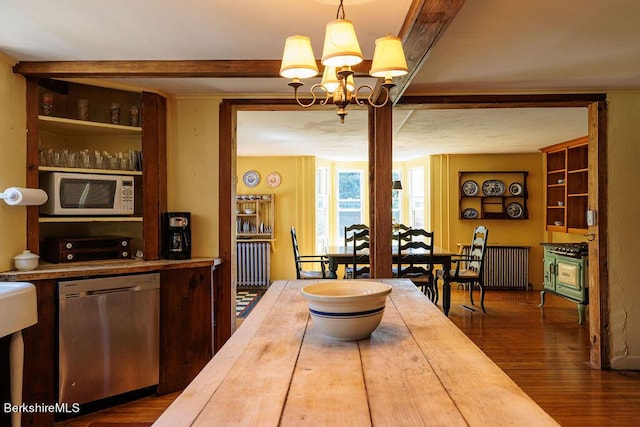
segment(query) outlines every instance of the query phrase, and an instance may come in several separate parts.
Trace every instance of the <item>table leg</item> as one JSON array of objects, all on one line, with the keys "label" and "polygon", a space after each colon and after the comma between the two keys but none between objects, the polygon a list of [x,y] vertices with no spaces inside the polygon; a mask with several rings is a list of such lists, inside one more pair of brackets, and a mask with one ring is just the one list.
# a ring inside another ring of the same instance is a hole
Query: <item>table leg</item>
[{"label": "table leg", "polygon": [[328,277],[332,279],[337,279],[337,273],[338,263],[336,259],[332,257],[329,257],[328,267],[329,271],[328,273]]},{"label": "table leg", "polygon": [[545,302],[545,292],[543,289],[540,293],[540,297],[541,301],[538,307],[543,307]]},{"label": "table leg", "polygon": [[450,279],[451,261],[452,260],[448,259],[443,262],[443,288],[442,297],[443,311],[446,317],[448,315],[451,304],[451,290]]}]

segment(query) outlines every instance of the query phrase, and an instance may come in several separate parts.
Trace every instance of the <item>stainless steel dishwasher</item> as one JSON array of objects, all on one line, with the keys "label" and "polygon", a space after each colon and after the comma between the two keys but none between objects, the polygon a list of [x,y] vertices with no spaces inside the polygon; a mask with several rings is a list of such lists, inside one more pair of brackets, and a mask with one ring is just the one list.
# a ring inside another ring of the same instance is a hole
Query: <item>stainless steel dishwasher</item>
[{"label": "stainless steel dishwasher", "polygon": [[85,403],[158,384],[159,372],[159,273],[152,273],[65,281],[58,282],[58,295],[59,393],[58,402]]}]

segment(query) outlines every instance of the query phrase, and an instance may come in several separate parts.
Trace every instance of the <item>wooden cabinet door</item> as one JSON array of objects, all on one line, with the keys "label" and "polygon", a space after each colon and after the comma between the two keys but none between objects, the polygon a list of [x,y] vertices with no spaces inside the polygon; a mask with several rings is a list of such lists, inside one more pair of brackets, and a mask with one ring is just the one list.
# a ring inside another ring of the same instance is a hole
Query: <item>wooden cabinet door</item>
[{"label": "wooden cabinet door", "polygon": [[164,394],[180,390],[187,386],[213,356],[212,329],[212,267],[199,267],[201,268],[168,270],[161,272],[160,303],[160,379],[157,394]]}]

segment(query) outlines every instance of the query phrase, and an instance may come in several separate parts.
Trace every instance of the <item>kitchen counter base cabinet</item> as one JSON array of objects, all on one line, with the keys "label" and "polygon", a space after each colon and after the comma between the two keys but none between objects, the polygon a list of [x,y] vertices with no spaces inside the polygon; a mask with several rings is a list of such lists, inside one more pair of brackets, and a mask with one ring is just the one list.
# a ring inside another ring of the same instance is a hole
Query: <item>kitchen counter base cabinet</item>
[{"label": "kitchen counter base cabinet", "polygon": [[160,382],[157,390],[158,394],[164,394],[184,389],[202,369],[213,356],[212,329],[212,271],[210,267],[202,267],[197,269],[171,270],[161,272],[160,341]]},{"label": "kitchen counter base cabinet", "polygon": [[[177,268],[178,262],[167,261],[165,266],[159,265],[160,261],[151,262],[161,274],[160,295],[160,381],[156,393],[161,394],[183,389],[212,357],[212,301],[211,296],[213,259],[209,265],[194,267]],[[39,280],[28,279],[36,286],[38,311],[38,323],[23,330],[25,354],[24,361],[23,400],[24,404],[55,404],[57,397],[58,380],[57,376],[58,368],[56,338],[56,285],[58,278],[49,278]],[[0,339],[0,401],[9,403],[9,370],[8,365],[9,341],[8,337]],[[57,414],[40,411],[22,414],[22,426],[44,427],[54,426]],[[69,271],[74,268],[70,267],[57,274],[65,278],[87,278],[87,273],[80,267],[74,277]],[[10,414],[0,410],[0,426],[10,425]],[[14,274],[4,273],[4,280],[15,280],[26,271]],[[117,270],[117,274],[127,274],[124,262],[122,268]]]}]

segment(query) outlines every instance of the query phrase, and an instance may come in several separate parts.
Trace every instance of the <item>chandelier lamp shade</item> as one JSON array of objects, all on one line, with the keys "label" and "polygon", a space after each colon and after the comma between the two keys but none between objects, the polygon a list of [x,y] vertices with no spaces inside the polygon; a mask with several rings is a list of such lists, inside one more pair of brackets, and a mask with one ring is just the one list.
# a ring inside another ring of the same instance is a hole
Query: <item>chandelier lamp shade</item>
[{"label": "chandelier lamp shade", "polygon": [[[317,76],[319,71],[309,37],[298,35],[291,36],[286,39],[281,65],[280,75],[291,80],[289,84],[293,89],[296,102],[303,107],[310,107],[316,104],[324,105],[331,101],[336,105],[338,115],[343,124],[346,113],[346,107],[352,102],[364,107],[367,103],[375,107],[383,107],[389,100],[389,90],[395,86],[392,82],[392,78],[407,74],[408,69],[401,41],[398,37],[387,35],[376,40],[374,53],[369,74],[373,77],[385,79],[382,85],[382,100],[376,103],[374,88],[368,85],[356,86],[352,67],[359,64],[364,60],[356,35],[353,23],[345,18],[343,0],[340,0],[335,20],[327,23],[321,61],[324,68],[321,83],[313,85],[310,90],[311,99],[305,103],[299,97],[298,90],[305,84],[300,80]],[[361,90],[368,93],[363,101],[358,95]],[[325,94],[319,98],[315,92]]]}]

